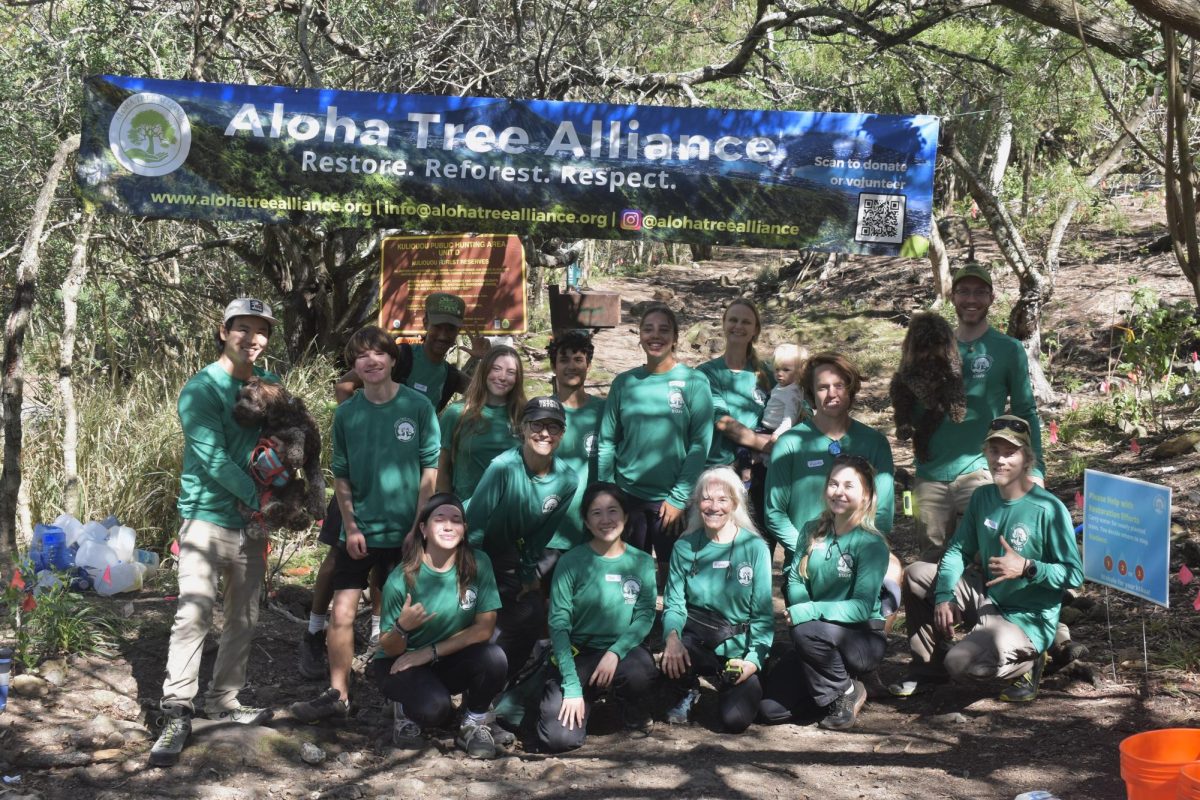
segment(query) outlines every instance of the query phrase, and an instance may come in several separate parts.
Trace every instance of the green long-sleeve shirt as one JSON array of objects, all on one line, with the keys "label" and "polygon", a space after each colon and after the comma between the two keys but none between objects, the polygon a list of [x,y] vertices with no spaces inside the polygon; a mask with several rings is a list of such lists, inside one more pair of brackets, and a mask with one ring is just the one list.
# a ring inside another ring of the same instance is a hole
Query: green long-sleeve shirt
[{"label": "green long-sleeve shirt", "polygon": [[982,565],[985,583],[994,577],[988,569],[989,558],[1005,555],[999,539],[1004,538],[1017,553],[1034,563],[1038,572],[1033,580],[1008,579],[986,589],[987,594],[1005,619],[1020,626],[1040,653],[1047,650],[1054,640],[1064,589],[1082,584],[1082,564],[1069,512],[1055,496],[1037,485],[1018,500],[1007,501],[1002,499],[996,486],[990,484],[977,489],[972,496],[967,510],[939,564],[934,603],[953,601],[955,588],[966,566],[977,558]]},{"label": "green long-sleeve shirt", "polygon": [[470,499],[489,464],[498,456],[520,442],[519,434],[511,428],[506,406],[483,406],[479,420],[459,425],[464,409],[463,402],[455,402],[446,407],[440,418],[442,449],[451,453],[452,490],[465,503]]},{"label": "green long-sleeve shirt", "polygon": [[761,671],[772,647],[774,627],[771,593],[771,561],[766,543],[758,536],[740,528],[733,542],[718,545],[701,529],[682,536],[676,543],[670,562],[668,579],[664,595],[663,634],[665,639],[673,630],[681,636],[691,607],[719,614],[732,624],[749,623],[749,630],[743,635],[735,636],[718,646],[715,653],[727,659],[734,658],[753,662]]},{"label": "green long-sleeve shirt", "polygon": [[597,460],[597,444],[601,418],[605,403],[605,399],[589,395],[586,404],[580,408],[564,407],[567,420],[565,432],[554,456],[576,472],[579,482],[579,489],[574,495],[548,547],[561,550],[568,550],[589,539],[581,517],[580,508],[584,489],[596,480]]},{"label": "green long-sleeve shirt", "polygon": [[421,473],[422,469],[436,469],[440,450],[438,421],[431,402],[421,392],[399,385],[395,396],[387,402],[377,404],[370,401],[363,392],[357,392],[337,408],[334,415],[332,472],[335,478],[350,481],[355,521],[371,548],[400,548],[416,517]]},{"label": "green long-sleeve shirt", "polygon": [[[768,527],[784,548],[785,570],[791,566],[802,527],[819,516],[825,507],[825,490],[834,457],[829,451],[832,440],[823,434],[809,417],[780,436],[772,451],[766,481],[765,515]],[[847,432],[839,441],[841,454],[863,456],[876,470],[875,486],[877,499],[876,528],[886,534],[892,530],[894,517],[894,468],[890,444],[882,433],[852,419]]]},{"label": "green long-sleeve shirt", "polygon": [[531,583],[536,577],[537,562],[560,524],[577,489],[578,479],[574,471],[559,459],[553,458],[550,472],[543,476],[534,475],[525,465],[521,447],[516,447],[495,458],[485,472],[467,506],[467,536],[471,545],[488,553],[494,560],[503,564],[505,555],[515,550],[519,560],[518,575],[523,583]]},{"label": "green long-sleeve shirt", "polygon": [[[1037,462],[1033,474],[1044,475],[1040,424],[1029,378],[1027,356],[1020,342],[989,327],[980,338],[970,343],[958,342],[963,370],[963,378],[967,401],[967,413],[963,422],[956,423],[946,416],[931,438],[929,446],[932,460],[916,463],[916,477],[926,480],[949,482],[961,475],[986,468],[986,460],[982,454],[982,445],[989,425],[995,418],[1008,413],[1021,417],[1030,424],[1032,446]],[[923,412],[923,406],[917,405],[918,414]]]},{"label": "green long-sleeve shirt", "polygon": [[598,476],[600,480],[615,482],[621,489],[636,498],[649,501],[667,500],[677,508],[684,508],[694,484],[704,468],[713,433],[713,401],[708,381],[701,373],[681,364],[664,373],[654,374],[642,366],[620,374],[613,381],[602,418],[598,458]]},{"label": "green long-sleeve shirt", "polygon": [[[443,641],[474,623],[476,615],[498,610],[501,603],[491,563],[486,554],[475,551],[476,575],[463,594],[459,594],[457,566],[445,572],[437,572],[423,562],[418,568],[414,585],[410,590],[403,569],[399,567],[391,572],[382,591],[381,630],[388,632],[399,618],[407,596],[411,595],[412,604],[422,604],[426,613],[432,615],[423,624],[409,632],[406,649],[414,650]],[[379,649],[374,658],[393,658]]]},{"label": "green long-sleeve shirt", "polygon": [[840,536],[829,535],[815,542],[807,564],[807,579],[798,574],[801,558],[808,548],[817,524],[814,520],[806,525],[798,542],[795,563],[786,573],[785,594],[792,625],[817,619],[844,624],[854,624],[882,618],[880,606],[880,592],[889,561],[889,550],[882,536],[858,527]]},{"label": "green long-sleeve shirt", "polygon": [[[201,520],[227,528],[239,529],[246,524],[238,506],[239,501],[253,510],[259,507],[258,490],[248,471],[251,455],[260,438],[261,428],[241,427],[231,416],[238,393],[246,382],[233,377],[217,362],[213,362],[192,377],[181,390],[177,405],[177,409],[184,437],[184,446],[180,492],[177,505],[181,518]],[[255,367],[254,376],[277,383],[278,377]]]},{"label": "green long-sleeve shirt", "polygon": [[[754,430],[760,425],[770,386],[765,389],[758,384],[759,374],[753,369],[732,370],[727,366],[724,355],[701,364],[697,369],[709,380],[713,401],[714,423],[724,416],[729,416],[747,428]],[[707,465],[731,465],[735,460],[737,445],[714,428],[711,445],[707,458]]]},{"label": "green long-sleeve shirt", "polygon": [[583,544],[564,554],[556,564],[550,595],[548,622],[550,638],[561,675],[564,698],[582,697],[583,691],[574,663],[572,645],[582,650],[608,650],[622,659],[645,638],[653,624],[656,600],[656,571],[654,559],[646,553],[629,545],[621,555],[610,558],[599,556],[589,544]]}]

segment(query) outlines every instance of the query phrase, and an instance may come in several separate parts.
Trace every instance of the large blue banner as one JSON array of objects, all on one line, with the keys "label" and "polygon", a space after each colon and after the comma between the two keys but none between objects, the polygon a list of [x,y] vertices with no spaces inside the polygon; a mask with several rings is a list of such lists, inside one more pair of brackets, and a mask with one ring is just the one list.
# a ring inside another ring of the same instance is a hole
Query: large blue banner
[{"label": "large blue banner", "polygon": [[882,255],[923,255],[927,246],[939,121],[936,117],[691,108],[406,95],[97,76],[86,81],[78,180],[84,198],[115,212],[150,217],[391,228],[421,231],[528,233],[576,238],[626,238],[798,248]]}]

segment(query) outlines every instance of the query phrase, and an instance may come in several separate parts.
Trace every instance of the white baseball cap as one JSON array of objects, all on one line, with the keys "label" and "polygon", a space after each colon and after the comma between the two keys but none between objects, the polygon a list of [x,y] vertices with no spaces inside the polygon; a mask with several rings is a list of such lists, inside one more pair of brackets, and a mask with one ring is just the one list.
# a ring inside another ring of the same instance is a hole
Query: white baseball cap
[{"label": "white baseball cap", "polygon": [[230,319],[239,316],[250,316],[262,318],[273,324],[279,322],[272,314],[272,310],[269,304],[255,298],[243,297],[234,300],[227,305],[224,314],[223,323],[228,323]]}]

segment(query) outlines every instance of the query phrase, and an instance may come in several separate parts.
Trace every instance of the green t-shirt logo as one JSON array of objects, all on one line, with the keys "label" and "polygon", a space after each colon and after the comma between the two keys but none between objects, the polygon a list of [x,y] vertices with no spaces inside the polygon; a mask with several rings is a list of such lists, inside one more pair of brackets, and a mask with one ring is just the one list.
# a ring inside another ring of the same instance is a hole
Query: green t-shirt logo
[{"label": "green t-shirt logo", "polygon": [[1029,539],[1029,534],[1026,528],[1022,524],[1017,524],[1011,530],[1008,537],[1009,544],[1018,552],[1022,552],[1025,545]]},{"label": "green t-shirt logo", "polygon": [[542,510],[543,515],[549,514],[555,510],[560,503],[560,497],[557,495],[550,495],[543,501]]},{"label": "green t-shirt logo", "polygon": [[627,605],[633,605],[636,601],[640,593],[642,584],[636,577],[626,577],[623,579],[622,590],[623,599]]},{"label": "green t-shirt logo", "polygon": [[467,611],[471,610],[475,607],[477,599],[477,593],[476,589],[473,585],[465,591],[460,602],[460,609]]},{"label": "green t-shirt logo", "polygon": [[972,359],[970,363],[971,376],[978,379],[986,377],[992,364],[992,358],[986,354],[980,354]]},{"label": "green t-shirt logo", "polygon": [[743,562],[737,566],[736,572],[738,583],[744,586],[748,586],[752,583],[754,574],[753,568],[749,562]]},{"label": "green t-shirt logo", "polygon": [[406,418],[401,418],[395,424],[395,434],[397,439],[402,442],[409,442],[416,436],[416,426],[413,420]]},{"label": "green t-shirt logo", "polygon": [[851,578],[855,562],[853,555],[849,553],[842,553],[839,558],[838,563],[838,578]]},{"label": "green t-shirt logo", "polygon": [[668,399],[669,407],[673,413],[680,413],[684,407],[684,399],[682,391],[676,388],[669,389]]},{"label": "green t-shirt logo", "polygon": [[584,437],[584,452],[585,456],[590,457],[596,453],[596,437],[594,433],[590,433]]}]

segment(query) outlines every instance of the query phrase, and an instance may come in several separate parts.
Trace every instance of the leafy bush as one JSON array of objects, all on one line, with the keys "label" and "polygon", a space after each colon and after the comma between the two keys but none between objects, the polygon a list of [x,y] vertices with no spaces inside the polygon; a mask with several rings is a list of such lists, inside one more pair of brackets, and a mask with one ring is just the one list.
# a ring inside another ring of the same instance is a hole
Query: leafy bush
[{"label": "leafy bush", "polygon": [[14,658],[26,671],[48,658],[70,654],[113,655],[120,635],[120,621],[81,595],[73,593],[62,582],[37,594],[35,608],[22,612],[23,591],[11,586],[3,594],[6,616],[0,618],[6,628],[11,630],[15,644]]}]

